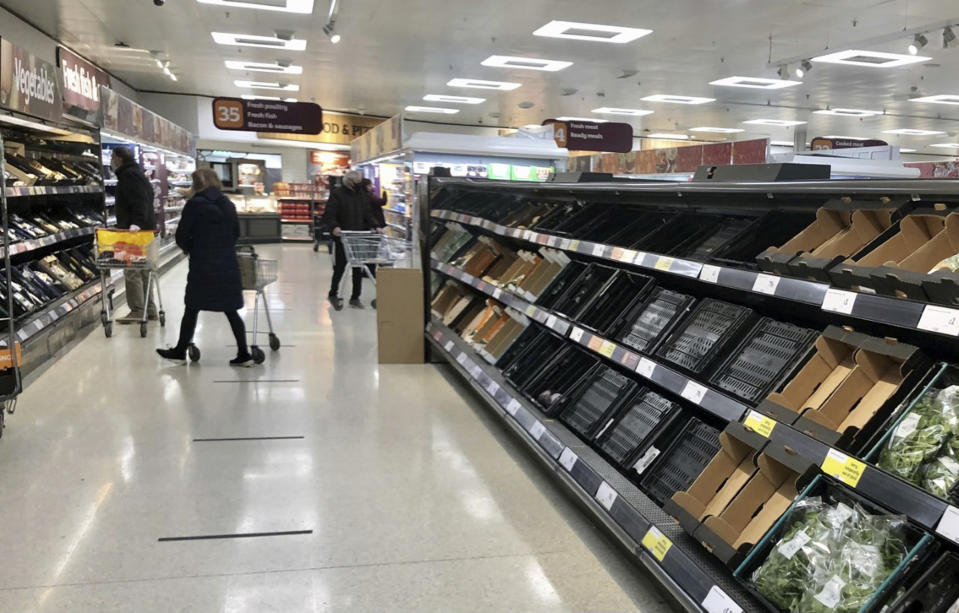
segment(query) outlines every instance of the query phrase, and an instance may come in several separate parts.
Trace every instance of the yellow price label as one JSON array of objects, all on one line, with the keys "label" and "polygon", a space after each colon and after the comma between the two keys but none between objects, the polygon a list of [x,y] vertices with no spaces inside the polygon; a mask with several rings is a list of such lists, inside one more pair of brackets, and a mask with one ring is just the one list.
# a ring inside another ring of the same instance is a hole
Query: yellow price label
[{"label": "yellow price label", "polygon": [[659,270],[668,271],[671,267],[674,261],[674,258],[662,256],[660,256],[657,261],[655,265],[655,269]]},{"label": "yellow price label", "polygon": [[764,437],[769,438],[777,422],[773,419],[766,416],[754,410],[751,410],[744,421],[745,426]]},{"label": "yellow price label", "polygon": [[587,343],[587,345],[592,351],[599,352],[602,346],[602,341],[599,337],[595,336],[591,336]]},{"label": "yellow price label", "polygon": [[663,561],[673,543],[655,526],[651,526],[647,533],[643,536],[642,543],[643,547],[647,549],[659,562]]},{"label": "yellow price label", "polygon": [[578,249],[580,242],[579,240],[573,240],[569,242],[569,246],[568,249],[572,251],[578,251]]},{"label": "yellow price label", "polygon": [[822,470],[826,474],[837,478],[846,484],[854,488],[857,486],[866,468],[866,464],[834,449],[830,449],[821,465]]},{"label": "yellow price label", "polygon": [[531,304],[525,309],[525,314],[530,317],[534,316],[537,310],[536,306]]},{"label": "yellow price label", "polygon": [[603,341],[598,352],[602,355],[608,358],[612,358],[616,345],[609,341]]}]

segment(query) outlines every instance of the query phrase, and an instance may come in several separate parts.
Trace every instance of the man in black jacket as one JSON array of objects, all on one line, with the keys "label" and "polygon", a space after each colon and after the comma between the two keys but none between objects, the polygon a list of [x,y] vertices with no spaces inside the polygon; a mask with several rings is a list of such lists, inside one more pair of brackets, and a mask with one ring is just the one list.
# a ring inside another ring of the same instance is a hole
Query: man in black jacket
[{"label": "man in black jacket", "polygon": [[[336,310],[342,309],[343,305],[338,293],[339,288],[347,263],[346,257],[341,238],[342,231],[365,231],[381,228],[372,212],[368,193],[361,187],[362,175],[356,171],[348,171],[343,178],[343,185],[332,191],[327,202],[323,218],[325,227],[330,228],[334,238],[334,273],[328,297]],[[362,268],[352,268],[352,290],[350,305],[355,308],[364,308],[360,299],[363,275]]]},{"label": "man in black jacket", "polygon": [[[116,196],[115,200],[116,228],[126,230],[155,230],[155,207],[153,186],[136,160],[132,151],[126,147],[118,147],[113,150],[111,165],[117,177]],[[143,310],[147,309],[148,318],[152,320],[158,319],[152,290],[149,286],[149,273],[144,270],[125,270],[126,299],[131,311],[126,317],[118,320],[122,324],[139,322],[142,318]],[[149,300],[145,299],[149,289]]]}]

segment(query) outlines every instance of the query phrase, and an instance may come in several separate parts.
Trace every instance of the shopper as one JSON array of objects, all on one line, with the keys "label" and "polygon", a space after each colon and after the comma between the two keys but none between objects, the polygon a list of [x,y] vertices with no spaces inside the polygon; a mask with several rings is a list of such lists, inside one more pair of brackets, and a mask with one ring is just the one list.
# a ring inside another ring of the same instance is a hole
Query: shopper
[{"label": "shopper", "polygon": [[[154,191],[151,183],[136,160],[133,151],[126,147],[118,147],[113,150],[111,161],[117,180],[115,199],[116,227],[125,231],[155,230],[155,214]],[[123,318],[117,319],[120,324],[129,324],[141,321],[146,307],[149,320],[156,320],[158,316],[152,289],[149,284],[149,270],[125,270],[125,293],[130,312]]]},{"label": "shopper", "polygon": [[237,357],[229,362],[234,366],[253,366],[254,362],[247,345],[245,326],[237,311],[243,306],[242,285],[235,247],[239,234],[239,223],[234,204],[221,191],[222,185],[212,169],[199,169],[192,174],[194,196],[185,205],[176,233],[176,244],[189,255],[189,268],[185,298],[186,309],[181,324],[179,339],[175,347],[156,350],[161,357],[182,364],[186,362],[187,350],[191,344],[200,311],[224,312],[229,322],[238,348]]},{"label": "shopper", "polygon": [[386,224],[385,218],[385,214],[383,210],[387,203],[387,195],[384,191],[382,197],[378,197],[375,193],[372,181],[365,177],[360,184],[369,197],[372,213],[378,227],[385,228]]},{"label": "shopper", "polygon": [[[324,215],[324,223],[331,231],[334,238],[334,273],[328,298],[336,310],[341,310],[343,306],[342,300],[339,296],[339,288],[347,263],[341,236],[343,231],[361,231],[378,230],[382,227],[372,213],[369,193],[362,186],[362,175],[356,171],[349,171],[343,177],[342,186],[333,190],[328,200]],[[352,291],[349,305],[355,308],[364,308],[360,298],[362,287],[363,273],[361,268],[355,267],[352,271]]]}]

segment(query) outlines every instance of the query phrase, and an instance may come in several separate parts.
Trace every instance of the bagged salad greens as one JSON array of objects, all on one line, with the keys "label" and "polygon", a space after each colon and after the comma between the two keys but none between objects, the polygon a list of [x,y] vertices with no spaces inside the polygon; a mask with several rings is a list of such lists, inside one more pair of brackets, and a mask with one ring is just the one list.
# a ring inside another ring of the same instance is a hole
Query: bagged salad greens
[{"label": "bagged salad greens", "polygon": [[916,402],[911,412],[902,419],[881,453],[878,463],[878,467],[945,499],[949,491],[959,478],[959,386],[953,385],[940,390],[931,390]]},{"label": "bagged salad greens", "polygon": [[786,529],[761,566],[752,573],[751,580],[756,588],[766,599],[784,612],[795,613],[855,613],[864,606],[907,555],[908,549],[903,536],[904,517],[891,515],[872,515],[857,504],[831,503],[815,497],[798,502],[786,520]]}]

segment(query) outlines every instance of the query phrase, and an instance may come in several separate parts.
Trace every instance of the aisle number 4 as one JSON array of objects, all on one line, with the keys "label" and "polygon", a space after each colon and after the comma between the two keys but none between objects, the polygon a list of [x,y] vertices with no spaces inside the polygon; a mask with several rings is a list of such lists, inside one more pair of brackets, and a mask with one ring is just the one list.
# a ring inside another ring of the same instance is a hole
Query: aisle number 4
[{"label": "aisle number 4", "polygon": [[216,127],[222,129],[231,129],[242,128],[244,125],[244,106],[241,101],[227,100],[217,100],[214,110],[215,122]]}]

